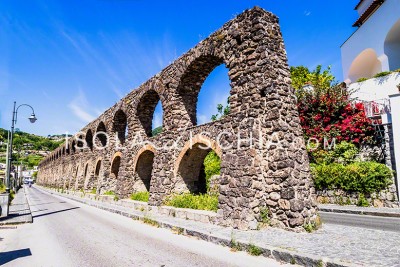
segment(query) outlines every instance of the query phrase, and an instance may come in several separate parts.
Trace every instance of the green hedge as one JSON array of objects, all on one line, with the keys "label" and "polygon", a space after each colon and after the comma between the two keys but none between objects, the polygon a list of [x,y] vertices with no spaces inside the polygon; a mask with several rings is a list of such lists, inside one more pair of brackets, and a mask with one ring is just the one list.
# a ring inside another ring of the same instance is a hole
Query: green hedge
[{"label": "green hedge", "polygon": [[355,162],[348,165],[338,164],[340,163],[322,164],[311,164],[311,168],[313,175],[315,186],[317,190],[330,189],[342,189],[346,191],[353,192],[367,193],[378,192],[387,188],[392,182],[392,170],[387,167],[386,165],[375,162],[370,162]]}]

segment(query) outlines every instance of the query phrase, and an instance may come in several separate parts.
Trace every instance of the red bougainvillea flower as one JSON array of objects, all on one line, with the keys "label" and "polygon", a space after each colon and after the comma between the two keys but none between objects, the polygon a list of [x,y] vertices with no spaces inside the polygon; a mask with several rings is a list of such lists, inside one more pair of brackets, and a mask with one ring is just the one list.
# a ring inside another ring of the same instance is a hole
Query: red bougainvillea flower
[{"label": "red bougainvillea flower", "polygon": [[298,107],[301,124],[306,138],[314,137],[322,142],[326,137],[330,140],[335,137],[338,142],[345,140],[358,145],[364,142],[371,142],[374,133],[371,120],[366,117],[363,103],[353,103],[349,97],[347,91],[338,86],[325,90],[316,89],[309,91],[296,91],[298,99]]}]

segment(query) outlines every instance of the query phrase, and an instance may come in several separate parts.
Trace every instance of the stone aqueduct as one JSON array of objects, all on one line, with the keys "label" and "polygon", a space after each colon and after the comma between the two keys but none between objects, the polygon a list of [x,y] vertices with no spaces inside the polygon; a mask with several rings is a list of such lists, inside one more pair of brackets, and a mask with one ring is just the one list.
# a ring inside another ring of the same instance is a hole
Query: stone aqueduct
[{"label": "stone aqueduct", "polygon": [[[133,191],[150,191],[149,205],[162,205],[166,196],[184,191],[199,192],[199,178],[204,158],[212,148],[221,158],[221,173],[217,181],[219,193],[218,202],[217,223],[241,229],[255,229],[261,218],[260,211],[268,207],[272,225],[288,229],[300,229],[304,223],[315,222],[317,215],[315,197],[306,150],[298,115],[284,46],[277,16],[256,7],[242,13],[183,55],[170,65],[122,99],[85,127],[72,139],[55,150],[39,164],[38,183],[42,185],[77,190],[90,190],[95,187],[98,194],[112,189],[120,198],[129,196]],[[196,126],[196,110],[197,98],[203,82],[214,68],[222,64],[227,67],[231,88],[230,103],[231,109],[228,115],[217,121]],[[163,108],[163,131],[155,137],[151,137],[152,117],[159,99]],[[102,132],[115,134],[116,138],[106,139]],[[138,142],[138,136],[142,137],[142,142]]]}]

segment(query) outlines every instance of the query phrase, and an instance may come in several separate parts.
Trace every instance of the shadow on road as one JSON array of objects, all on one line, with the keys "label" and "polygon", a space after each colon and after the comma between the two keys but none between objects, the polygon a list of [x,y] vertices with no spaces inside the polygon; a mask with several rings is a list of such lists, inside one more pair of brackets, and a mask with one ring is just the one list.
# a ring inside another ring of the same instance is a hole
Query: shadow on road
[{"label": "shadow on road", "polygon": [[67,211],[81,208],[79,207],[75,207],[67,209],[66,209],[55,211],[42,214],[32,216],[34,217],[32,218],[36,218],[49,215],[58,213]]},{"label": "shadow on road", "polygon": [[28,248],[25,249],[15,250],[14,251],[0,252],[0,265],[6,264],[7,263],[13,260],[24,257],[31,256],[32,256],[31,250]]}]

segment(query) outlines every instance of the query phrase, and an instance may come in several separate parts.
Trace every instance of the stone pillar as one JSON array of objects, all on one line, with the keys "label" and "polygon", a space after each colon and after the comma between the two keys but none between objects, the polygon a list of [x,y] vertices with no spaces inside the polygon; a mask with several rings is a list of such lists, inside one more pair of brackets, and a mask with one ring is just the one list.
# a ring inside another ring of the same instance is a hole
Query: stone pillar
[{"label": "stone pillar", "polygon": [[400,92],[399,94],[391,95],[389,96],[390,100],[391,108],[391,116],[393,136],[394,158],[395,156],[395,166],[394,166],[396,178],[397,193],[398,201],[400,198],[400,192],[399,188],[400,184]]}]

